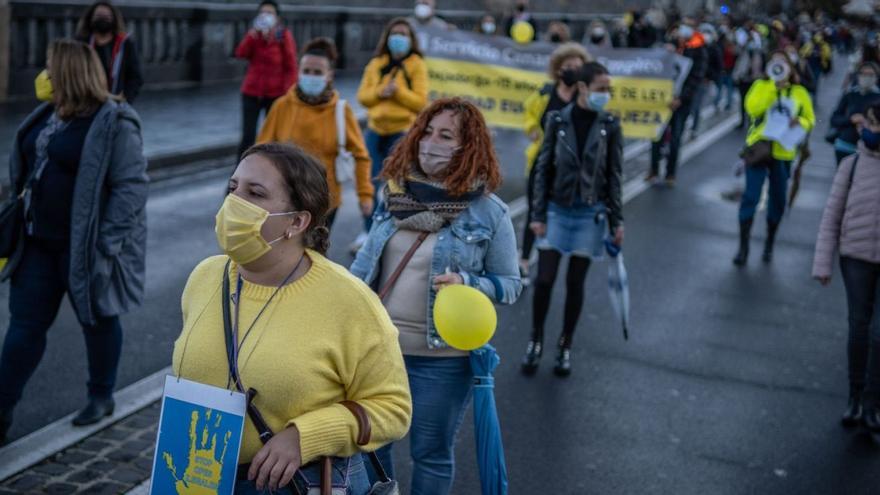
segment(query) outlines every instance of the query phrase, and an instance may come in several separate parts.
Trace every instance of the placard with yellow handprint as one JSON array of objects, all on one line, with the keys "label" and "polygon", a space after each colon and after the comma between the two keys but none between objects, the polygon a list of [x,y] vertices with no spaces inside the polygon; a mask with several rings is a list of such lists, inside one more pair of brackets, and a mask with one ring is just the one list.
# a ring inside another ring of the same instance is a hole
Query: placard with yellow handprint
[{"label": "placard with yellow handprint", "polygon": [[243,394],[170,376],[166,378],[150,491],[151,495],[225,495],[233,493],[240,446],[246,411],[246,400]]}]

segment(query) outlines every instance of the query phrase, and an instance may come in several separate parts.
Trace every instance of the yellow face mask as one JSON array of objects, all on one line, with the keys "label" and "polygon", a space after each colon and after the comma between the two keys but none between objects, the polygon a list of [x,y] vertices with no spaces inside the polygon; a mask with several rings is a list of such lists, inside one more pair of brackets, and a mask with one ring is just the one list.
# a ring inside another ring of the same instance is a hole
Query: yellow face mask
[{"label": "yellow face mask", "polygon": [[35,91],[37,99],[41,101],[51,101],[53,98],[53,86],[47,70],[44,70],[40,72],[35,80]]},{"label": "yellow face mask", "polygon": [[281,240],[284,236],[269,242],[264,239],[261,234],[261,227],[269,217],[291,215],[298,212],[271,213],[233,194],[228,194],[216,216],[215,232],[219,246],[233,261],[240,265],[250,263],[260,258],[271,250],[271,245]]}]

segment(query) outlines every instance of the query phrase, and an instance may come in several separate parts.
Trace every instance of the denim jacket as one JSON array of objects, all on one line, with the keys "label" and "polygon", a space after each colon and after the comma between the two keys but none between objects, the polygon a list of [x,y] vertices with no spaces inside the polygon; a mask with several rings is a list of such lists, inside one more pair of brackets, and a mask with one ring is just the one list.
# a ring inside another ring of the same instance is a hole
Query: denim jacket
[{"label": "denim jacket", "polygon": [[[523,290],[517,262],[517,248],[515,234],[506,204],[493,194],[487,194],[476,200],[450,224],[438,231],[431,266],[430,278],[445,273],[448,267],[461,275],[465,284],[480,290],[497,304],[513,304]],[[391,214],[383,207],[376,212],[369,237],[358,253],[351,267],[351,272],[377,291],[382,269],[382,257],[386,244],[398,229]],[[427,344],[429,349],[439,349],[448,347],[437,332],[433,319],[433,309],[436,293],[430,283],[426,298]]]}]

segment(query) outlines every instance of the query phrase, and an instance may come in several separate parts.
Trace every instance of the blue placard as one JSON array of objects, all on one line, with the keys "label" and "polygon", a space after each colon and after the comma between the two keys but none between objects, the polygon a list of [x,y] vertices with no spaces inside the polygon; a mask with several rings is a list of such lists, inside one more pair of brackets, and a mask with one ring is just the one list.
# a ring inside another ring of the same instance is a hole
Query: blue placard
[{"label": "blue placard", "polygon": [[245,395],[239,393],[169,376],[166,380],[153,465],[150,495],[212,494],[225,495],[233,493],[246,411]]}]

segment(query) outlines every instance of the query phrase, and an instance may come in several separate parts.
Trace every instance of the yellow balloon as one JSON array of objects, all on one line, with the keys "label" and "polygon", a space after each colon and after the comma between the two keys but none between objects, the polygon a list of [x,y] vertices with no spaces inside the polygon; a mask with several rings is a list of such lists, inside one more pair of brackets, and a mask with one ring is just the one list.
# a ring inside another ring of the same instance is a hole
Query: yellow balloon
[{"label": "yellow balloon", "polygon": [[530,23],[523,21],[518,21],[511,26],[510,35],[517,43],[524,44],[528,44],[534,39],[534,29]]},{"label": "yellow balloon", "polygon": [[488,343],[494,334],[497,326],[497,315],[494,306],[487,296],[478,290],[464,285],[451,285],[444,288],[438,293],[434,305],[433,313],[435,325],[440,335],[448,345],[456,349],[468,351],[476,349]]}]

